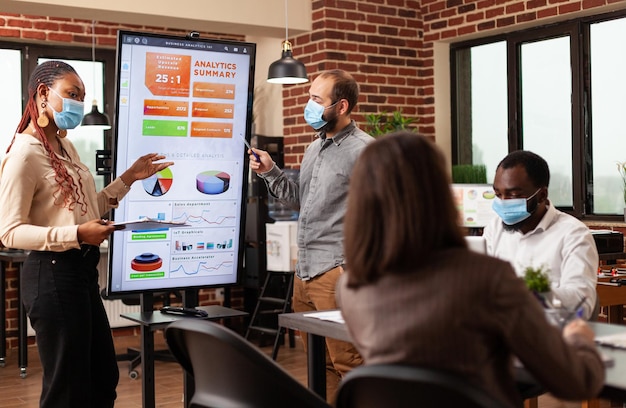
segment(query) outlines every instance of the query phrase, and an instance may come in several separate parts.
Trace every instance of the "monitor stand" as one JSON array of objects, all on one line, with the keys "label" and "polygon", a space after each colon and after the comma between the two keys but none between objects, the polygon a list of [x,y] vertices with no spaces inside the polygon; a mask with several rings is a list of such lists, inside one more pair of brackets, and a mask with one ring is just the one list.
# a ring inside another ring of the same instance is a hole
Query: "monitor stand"
[{"label": "monitor stand", "polygon": [[[142,346],[141,350],[142,372],[142,407],[149,407],[155,406],[155,399],[154,392],[155,388],[154,379],[155,374],[154,369],[154,342],[153,329],[149,326],[141,325],[141,330]],[[154,296],[152,292],[140,293],[140,306],[143,313],[149,312],[151,315],[154,311]],[[183,291],[182,297],[183,307],[196,307],[198,304],[198,289],[189,289]],[[184,395],[189,396],[193,395],[194,389],[193,379],[185,372],[183,382]]]}]

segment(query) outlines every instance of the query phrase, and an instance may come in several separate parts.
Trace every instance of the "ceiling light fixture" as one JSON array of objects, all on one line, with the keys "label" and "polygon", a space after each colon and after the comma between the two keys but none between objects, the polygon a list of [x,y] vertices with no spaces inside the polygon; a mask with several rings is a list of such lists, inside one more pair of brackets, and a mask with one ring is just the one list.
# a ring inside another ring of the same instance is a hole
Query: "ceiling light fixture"
[{"label": "ceiling light fixture", "polygon": [[93,78],[93,86],[94,98],[92,102],[92,110],[87,114],[83,117],[81,125],[84,126],[90,126],[96,128],[101,128],[102,130],[106,130],[111,129],[109,118],[105,113],[100,113],[98,109],[98,103],[95,98],[96,82],[96,74],[95,51],[95,22],[96,21],[92,20],[92,52]]},{"label": "ceiling light fixture", "polygon": [[288,0],[285,0],[285,41],[282,42],[282,55],[280,59],[272,63],[269,68],[267,82],[281,84],[299,84],[308,82],[308,78],[306,73],[306,69],[303,63],[293,58],[292,49],[292,44],[288,40],[288,9],[287,4]]}]

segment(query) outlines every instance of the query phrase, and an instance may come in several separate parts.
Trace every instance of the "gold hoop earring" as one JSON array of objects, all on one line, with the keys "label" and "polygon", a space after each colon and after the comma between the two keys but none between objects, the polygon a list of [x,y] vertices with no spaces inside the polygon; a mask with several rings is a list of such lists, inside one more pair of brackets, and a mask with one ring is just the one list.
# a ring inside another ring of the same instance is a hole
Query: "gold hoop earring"
[{"label": "gold hoop earring", "polygon": [[49,119],[47,115],[45,113],[46,103],[45,101],[41,103],[41,108],[40,113],[37,119],[37,123],[39,127],[44,128],[48,126],[49,124]]}]

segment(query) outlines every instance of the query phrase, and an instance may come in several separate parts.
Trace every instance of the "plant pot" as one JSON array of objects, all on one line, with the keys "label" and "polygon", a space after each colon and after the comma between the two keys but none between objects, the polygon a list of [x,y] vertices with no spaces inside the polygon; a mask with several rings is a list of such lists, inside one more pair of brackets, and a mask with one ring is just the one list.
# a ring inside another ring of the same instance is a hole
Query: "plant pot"
[{"label": "plant pot", "polygon": [[549,291],[545,292],[540,292],[539,295],[540,296],[547,301],[548,304],[553,304],[554,302],[554,295],[552,291]]}]

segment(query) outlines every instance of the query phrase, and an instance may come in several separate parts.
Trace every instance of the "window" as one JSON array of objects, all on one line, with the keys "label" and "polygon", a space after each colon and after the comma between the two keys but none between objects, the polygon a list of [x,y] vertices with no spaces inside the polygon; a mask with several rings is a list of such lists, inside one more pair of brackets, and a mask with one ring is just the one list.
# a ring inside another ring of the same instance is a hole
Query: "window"
[{"label": "window", "polygon": [[2,74],[0,77],[0,86],[3,96],[0,100],[0,110],[2,113],[2,119],[0,122],[0,158],[4,157],[7,148],[12,139],[23,112],[21,104],[17,102],[22,100],[22,91],[21,87],[22,81],[22,76],[21,51],[14,49],[0,49],[0,71]]},{"label": "window", "polygon": [[524,43],[520,45],[521,120],[523,148],[539,154],[549,163],[551,176],[549,197],[556,207],[573,207],[572,188],[572,156],[562,152],[572,152],[572,105],[571,101],[572,87],[570,64],[570,40],[569,36]]},{"label": "window", "polygon": [[626,92],[626,82],[621,71],[626,64],[626,55],[615,51],[626,48],[626,13],[614,14],[582,19],[471,42],[456,44],[451,47],[453,114],[453,145],[452,159],[454,164],[486,164],[489,183],[493,180],[496,165],[508,152],[520,149],[531,150],[544,157],[550,166],[551,176],[549,195],[552,202],[561,209],[579,217],[623,214],[624,206],[621,181],[615,163],[626,161],[626,138],[621,135],[626,131],[620,121],[626,109],[623,96]]},{"label": "window", "polygon": [[[463,136],[458,138],[458,164],[485,164],[487,168],[487,179],[492,180],[495,173],[495,168],[500,159],[507,153],[507,81],[506,42],[501,41],[460,50],[457,54],[457,66],[464,67],[459,70],[462,77],[458,77],[458,133]],[[471,108],[470,112],[463,111],[467,108]]]},{"label": "window", "polygon": [[591,83],[592,84],[590,101],[591,109],[590,113],[592,142],[591,141],[593,185],[592,205],[596,213],[601,214],[621,213],[626,206],[621,195],[622,187],[621,179],[617,177],[616,162],[626,161],[626,128],[624,124],[626,85],[624,70],[626,66],[626,54],[618,50],[626,50],[626,18],[590,24],[590,54],[589,59]]},{"label": "window", "polygon": [[[27,46],[7,43],[0,43],[0,65],[3,75],[0,81],[4,96],[0,104],[3,114],[3,120],[0,124],[0,159],[4,157],[5,153],[23,113],[24,99],[26,92],[27,82],[36,65],[50,59],[61,60],[71,65],[77,72],[83,81],[86,89],[85,108],[85,113],[91,112],[92,106],[92,101],[97,99],[100,112],[110,111],[104,108],[106,100],[114,100],[112,87],[105,87],[105,83],[114,83],[114,51],[97,51],[98,55],[102,54],[104,58],[93,63],[90,49]],[[89,167],[95,180],[97,190],[102,189],[108,180],[96,174],[95,158],[96,150],[103,150],[112,144],[106,137],[105,131],[80,126],[68,132],[68,136],[77,149],[82,161]],[[21,100],[22,104],[14,103]]]}]

